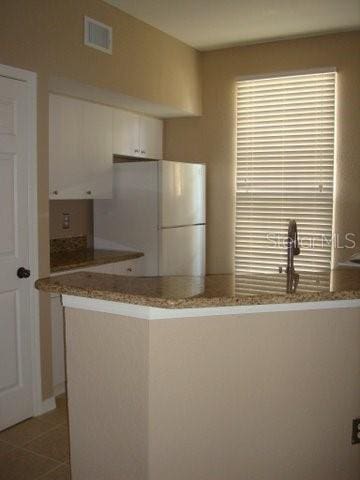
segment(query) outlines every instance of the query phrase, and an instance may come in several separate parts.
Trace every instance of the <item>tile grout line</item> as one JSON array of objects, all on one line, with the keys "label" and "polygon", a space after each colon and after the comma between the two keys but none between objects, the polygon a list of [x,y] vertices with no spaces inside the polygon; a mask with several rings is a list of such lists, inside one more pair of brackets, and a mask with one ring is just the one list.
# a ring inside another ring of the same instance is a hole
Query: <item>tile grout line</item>
[{"label": "tile grout line", "polygon": [[[18,448],[20,447],[16,447],[12,444],[3,440],[0,440],[0,445],[3,444],[7,446],[12,448],[13,449]],[[10,450],[3,455],[5,455],[11,452],[13,450]]]},{"label": "tile grout line", "polygon": [[36,437],[32,440],[24,445],[23,445],[22,449],[26,451],[37,455],[57,462],[60,464],[69,465],[69,463],[64,462],[54,458],[47,455],[42,454],[27,448],[28,445],[34,441],[39,439],[47,434],[52,432],[61,427],[65,427],[61,423],[53,428]]},{"label": "tile grout line", "polygon": [[[42,454],[37,453],[23,447],[18,447],[20,446],[14,447],[13,445],[6,442],[2,442],[7,444],[11,446],[12,446],[14,450],[23,451],[21,452],[29,453],[35,457],[38,457],[43,458],[47,460],[51,460],[51,461],[56,463],[56,465],[46,472],[39,477],[37,477],[33,480],[37,480],[40,479],[44,477],[48,474],[65,465],[69,467],[70,469],[70,465],[55,459]],[[8,453],[12,453],[13,450],[12,450]]]},{"label": "tile grout line", "polygon": [[57,468],[61,465],[68,465],[70,464],[53,458],[43,454],[39,453],[28,448],[27,447],[28,445],[34,441],[39,439],[49,433],[52,432],[58,428],[65,425],[60,424],[55,426],[46,432],[44,432],[23,445],[19,446],[20,445],[15,445],[9,441],[3,440],[0,439],[0,442],[4,443],[16,449],[22,450],[28,453],[30,453],[56,462],[59,464],[55,467]]},{"label": "tile grout line", "polygon": [[[48,460],[51,460],[58,463],[57,467],[63,464],[66,465],[70,465],[64,462],[53,458],[48,456],[34,451],[29,449],[24,446],[14,446],[14,445],[7,442],[1,441],[6,444],[14,448],[15,449],[23,451],[27,453],[30,453],[36,456],[44,458]],[[12,451],[8,452],[11,453],[11,452]]]},{"label": "tile grout line", "polygon": [[42,474],[34,480],[40,480],[44,478],[49,474],[63,467],[71,469],[70,462],[70,455],[68,459],[68,462],[54,458],[32,450],[28,447],[31,443],[36,441],[40,439],[46,435],[60,429],[60,427],[67,429],[69,428],[68,421],[61,423],[53,424],[49,422],[44,421],[36,417],[31,417],[42,424],[49,427],[46,431],[41,433],[30,440],[23,445],[14,444],[11,441],[0,439],[0,444],[2,443],[7,446],[12,448],[8,453],[10,453],[16,450],[24,452],[33,455],[36,457],[41,458],[52,461],[56,464],[46,472]]},{"label": "tile grout line", "polygon": [[38,456],[41,457],[57,462],[60,464],[67,464],[64,462],[59,460],[44,454],[39,453],[35,451],[29,449],[24,446],[25,447],[18,447],[23,450],[25,450],[24,451]]},{"label": "tile grout line", "polygon": [[47,472],[43,474],[42,474],[38,477],[37,477],[33,480],[40,480],[44,478],[48,475],[54,472],[62,466],[65,466],[69,468],[70,470],[70,464],[62,463],[61,463],[55,467]]},{"label": "tile grout line", "polygon": [[[61,425],[52,425],[50,429],[45,432],[43,432],[40,434],[36,436],[29,441],[22,445],[15,444],[7,440],[0,439],[2,442],[17,448],[23,448],[30,443],[38,439],[44,435],[51,432],[60,426]],[[46,422],[40,422],[44,424]],[[50,423],[45,425],[49,425],[50,427]],[[32,417],[35,418],[37,417]]]}]

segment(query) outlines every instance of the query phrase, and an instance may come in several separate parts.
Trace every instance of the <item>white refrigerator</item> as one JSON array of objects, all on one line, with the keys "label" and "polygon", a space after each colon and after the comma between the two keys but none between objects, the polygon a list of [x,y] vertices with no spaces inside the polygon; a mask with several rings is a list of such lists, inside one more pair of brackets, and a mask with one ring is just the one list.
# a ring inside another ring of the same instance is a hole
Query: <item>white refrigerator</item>
[{"label": "white refrigerator", "polygon": [[199,164],[165,161],[134,161],[115,163],[113,174],[113,198],[109,200],[94,200],[94,248],[135,250],[144,252],[144,274],[149,276],[166,275],[205,275],[205,248],[206,226],[205,196],[206,184],[205,165]]}]

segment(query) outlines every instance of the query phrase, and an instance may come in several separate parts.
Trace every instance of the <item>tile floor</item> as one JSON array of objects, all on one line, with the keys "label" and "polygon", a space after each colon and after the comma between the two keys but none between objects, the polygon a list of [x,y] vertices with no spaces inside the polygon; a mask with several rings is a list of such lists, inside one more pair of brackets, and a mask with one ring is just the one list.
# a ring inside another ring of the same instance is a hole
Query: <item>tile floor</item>
[{"label": "tile floor", "polygon": [[56,398],[57,409],[38,417],[27,420],[0,433],[0,480],[70,480],[68,423],[66,397],[62,395]]}]

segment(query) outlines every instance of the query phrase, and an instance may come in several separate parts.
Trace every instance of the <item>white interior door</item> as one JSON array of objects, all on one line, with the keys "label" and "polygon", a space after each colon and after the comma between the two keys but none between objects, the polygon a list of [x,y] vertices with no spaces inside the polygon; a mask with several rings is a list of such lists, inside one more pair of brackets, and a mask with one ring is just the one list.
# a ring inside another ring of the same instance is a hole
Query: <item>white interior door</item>
[{"label": "white interior door", "polygon": [[28,188],[28,138],[28,88],[25,82],[0,77],[0,241],[0,430],[31,416],[33,411],[31,346],[30,290],[33,283],[33,278],[18,278],[17,271],[20,267],[28,268],[29,262]]}]

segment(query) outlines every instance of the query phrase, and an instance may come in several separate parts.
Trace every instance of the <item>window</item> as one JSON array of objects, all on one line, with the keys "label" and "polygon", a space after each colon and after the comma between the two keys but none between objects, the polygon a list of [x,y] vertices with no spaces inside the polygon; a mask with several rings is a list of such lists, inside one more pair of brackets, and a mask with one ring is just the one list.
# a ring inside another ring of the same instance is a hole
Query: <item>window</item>
[{"label": "window", "polygon": [[332,234],[335,108],[335,72],[302,74],[238,81],[236,85],[236,214],[235,237],[235,273],[275,273],[286,266],[286,244],[288,221],[294,218],[297,222],[301,253],[295,260],[296,269],[305,272],[323,271],[331,267],[331,244]]}]

